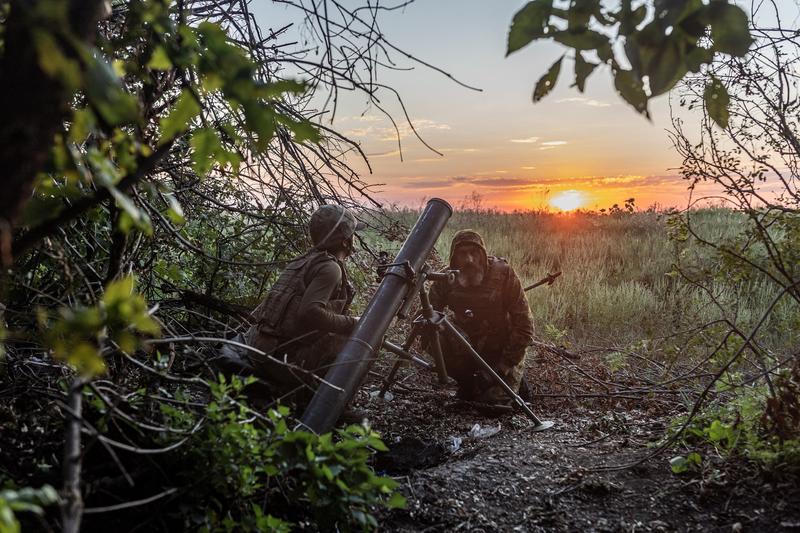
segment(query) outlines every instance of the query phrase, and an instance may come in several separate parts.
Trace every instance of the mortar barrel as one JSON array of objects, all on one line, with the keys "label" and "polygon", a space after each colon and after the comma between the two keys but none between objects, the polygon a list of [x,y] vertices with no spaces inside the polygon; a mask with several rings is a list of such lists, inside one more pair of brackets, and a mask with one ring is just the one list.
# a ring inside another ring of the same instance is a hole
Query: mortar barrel
[{"label": "mortar barrel", "polygon": [[[419,273],[451,215],[453,210],[446,201],[436,198],[429,201],[393,262],[396,266],[389,267],[373,297],[367,306],[354,330],[324,378],[326,383],[321,383],[301,419],[302,424],[316,433],[323,433],[331,430],[353,396],[369,369],[376,353],[381,346],[383,338],[409,290],[414,290],[413,279],[409,279],[410,272],[403,264],[410,266],[414,274]],[[328,383],[341,389],[332,388]]]}]

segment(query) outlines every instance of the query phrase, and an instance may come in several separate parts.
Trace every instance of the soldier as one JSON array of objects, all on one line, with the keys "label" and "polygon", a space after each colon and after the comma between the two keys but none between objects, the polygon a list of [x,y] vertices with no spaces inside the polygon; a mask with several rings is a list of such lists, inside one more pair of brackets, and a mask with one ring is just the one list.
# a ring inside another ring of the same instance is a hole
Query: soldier
[{"label": "soldier", "polygon": [[[514,391],[518,391],[523,380],[527,348],[531,343],[534,333],[531,313],[519,278],[505,259],[487,255],[483,239],[477,232],[468,229],[457,232],[452,241],[450,252],[450,268],[459,270],[454,283],[436,282],[431,289],[430,297],[432,305],[441,312],[446,306],[453,312],[453,324],[462,331],[473,347]],[[490,378],[454,338],[446,334],[441,339],[447,373],[458,382],[458,398],[492,404],[506,403],[509,399],[504,389]],[[523,390],[523,399],[528,395],[529,391]]]},{"label": "soldier", "polygon": [[255,375],[268,383],[276,396],[291,394],[297,403],[304,403],[309,399],[316,380],[309,373],[322,377],[357,322],[357,317],[348,316],[347,311],[353,296],[353,289],[348,281],[344,261],[353,251],[354,233],[364,227],[348,209],[337,205],[324,205],[313,213],[308,227],[314,248],[302,256],[290,262],[269,291],[265,299],[252,313],[254,323],[245,335],[246,343],[268,355],[264,356],[248,351],[247,358]]}]

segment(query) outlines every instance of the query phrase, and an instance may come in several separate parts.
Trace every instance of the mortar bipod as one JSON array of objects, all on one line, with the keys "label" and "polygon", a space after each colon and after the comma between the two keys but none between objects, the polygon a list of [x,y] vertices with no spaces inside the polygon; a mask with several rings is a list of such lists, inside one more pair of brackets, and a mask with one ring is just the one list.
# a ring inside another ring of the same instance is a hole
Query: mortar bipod
[{"label": "mortar bipod", "polygon": [[[440,384],[447,384],[448,377],[440,342],[440,331],[447,330],[453,338],[463,345],[477,363],[506,393],[510,398],[535,424],[533,431],[541,431],[554,426],[553,421],[541,421],[520,396],[494,370],[472,346],[456,327],[450,323],[445,314],[434,309],[431,304],[425,283],[433,281],[447,281],[452,282],[457,271],[431,272],[426,264],[418,275],[415,283],[420,298],[421,312],[412,323],[411,330],[401,347],[385,340],[383,345],[386,350],[399,356],[383,383],[379,394],[382,399],[396,379],[396,374],[404,361],[418,362],[419,358],[412,353],[411,349],[417,338],[422,337],[433,360]],[[403,309],[409,309],[410,303],[406,302]]]},{"label": "mortar bipod", "polygon": [[[421,314],[412,322],[410,331],[404,343],[398,347],[390,343],[384,342],[384,349],[400,356],[383,382],[379,397],[383,398],[395,380],[397,373],[403,362],[409,360],[410,350],[417,339],[421,336],[430,343],[429,350],[434,362],[433,366],[436,370],[440,384],[445,384],[449,381],[440,343],[439,332],[444,315],[434,310],[430,302],[425,282],[438,280],[453,281],[456,271],[450,271],[442,273],[432,273],[426,264],[416,278],[415,283],[421,306]],[[401,318],[405,317],[415,295],[411,292],[398,314]]]}]

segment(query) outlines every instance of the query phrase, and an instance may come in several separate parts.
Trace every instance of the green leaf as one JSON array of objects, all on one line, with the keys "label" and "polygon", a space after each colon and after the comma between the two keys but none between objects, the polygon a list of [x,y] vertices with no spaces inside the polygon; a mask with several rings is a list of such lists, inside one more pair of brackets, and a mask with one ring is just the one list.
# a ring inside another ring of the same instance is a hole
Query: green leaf
[{"label": "green leaf", "polygon": [[515,14],[509,31],[506,56],[525,46],[535,39],[545,36],[547,25],[552,9],[552,0],[533,0],[527,4]]},{"label": "green leaf", "polygon": [[128,233],[133,225],[149,237],[153,232],[149,216],[144,212],[138,208],[132,200],[113,185],[109,184],[107,188],[116,202],[116,205],[124,211],[123,215],[127,215],[130,220],[126,220],[121,215],[120,220],[120,230],[124,233]]},{"label": "green leaf", "polygon": [[693,47],[686,55],[684,61],[685,64],[688,69],[693,72],[699,72],[703,64],[710,64],[714,56],[714,50],[700,47]]},{"label": "green leaf", "polygon": [[715,50],[735,56],[741,57],[746,54],[753,42],[749,29],[748,17],[742,9],[734,5],[729,4],[724,0],[713,0],[708,7],[708,16],[711,26],[711,35]]},{"label": "green leaf", "polygon": [[104,373],[106,367],[97,347],[91,343],[83,341],[69,347],[66,346],[60,347],[58,343],[54,346],[54,355],[58,358],[62,359],[75,368],[78,373],[84,376],[96,376]]},{"label": "green leaf", "polygon": [[72,124],[69,131],[69,138],[71,142],[78,144],[83,142],[95,126],[95,117],[91,110],[87,108],[79,109],[74,112]]},{"label": "green leaf", "polygon": [[614,78],[615,87],[621,96],[635,109],[649,118],[649,112],[647,108],[648,97],[644,91],[641,80],[631,71],[618,69],[615,73],[615,80]]},{"label": "green leaf", "polygon": [[395,492],[389,499],[386,503],[386,507],[389,509],[402,509],[406,508],[407,502],[406,498],[401,495],[402,494]]},{"label": "green leaf", "polygon": [[636,31],[636,27],[644,20],[647,10],[646,4],[642,4],[634,10],[631,9],[631,0],[623,0],[621,10],[616,14],[616,18],[620,21],[619,35],[626,36],[630,35]]},{"label": "green leaf", "polygon": [[556,83],[564,56],[562,56],[552,65],[544,76],[542,76],[535,86],[533,94],[533,102],[538,102],[552,90]]},{"label": "green leaf", "polygon": [[727,128],[729,120],[729,114],[728,107],[730,99],[725,87],[717,78],[712,75],[704,91],[704,101],[708,114],[717,125],[722,128]]},{"label": "green leaf", "polygon": [[32,33],[33,43],[36,48],[38,61],[40,67],[46,74],[52,78],[57,79],[69,90],[73,91],[80,87],[82,80],[82,76],[79,63],[75,60],[67,57],[62,51],[59,45],[50,33],[42,30],[34,30]]},{"label": "green leaf", "polygon": [[164,71],[169,70],[173,67],[173,65],[164,47],[162,46],[157,46],[153,51],[146,67],[156,70]]},{"label": "green leaf", "polygon": [[63,205],[63,200],[61,196],[35,194],[23,208],[22,220],[24,224],[30,227],[36,226],[53,217],[53,214],[58,212]]},{"label": "green leaf", "polygon": [[85,91],[90,102],[107,124],[114,126],[130,123],[135,121],[139,115],[139,108],[137,99],[123,89],[121,81],[114,71],[112,66],[101,57],[99,51],[87,56],[87,70],[85,84]]},{"label": "green leaf", "polygon": [[686,74],[687,70],[681,48],[676,39],[668,38],[660,43],[660,47],[656,49],[642,48],[642,59],[646,66],[646,73],[648,77],[651,96],[655,96],[668,91]]},{"label": "green leaf", "polygon": [[200,105],[190,90],[184,88],[178,98],[176,103],[168,115],[160,120],[160,125],[161,137],[158,144],[162,145],[173,139],[188,128],[190,122],[200,111]]},{"label": "green leaf", "polygon": [[680,474],[685,472],[688,470],[689,466],[687,459],[682,456],[675,456],[670,461],[670,465],[671,471],[675,474]]},{"label": "green leaf", "polygon": [[567,30],[555,32],[551,35],[554,40],[576,50],[593,50],[603,47],[609,43],[609,38],[595,31],[587,29],[579,31],[573,31]]},{"label": "green leaf", "polygon": [[169,206],[166,212],[167,216],[173,224],[182,225],[186,222],[181,204],[179,203],[174,194],[164,194]]},{"label": "green leaf", "polygon": [[256,149],[262,151],[266,148],[274,135],[276,124],[276,117],[274,112],[268,107],[256,102],[248,102],[244,107],[245,120],[249,130],[256,134]]},{"label": "green leaf", "polygon": [[132,296],[135,282],[134,276],[126,276],[111,282],[106,286],[102,299],[105,305],[111,307],[117,305],[121,302],[126,300]]},{"label": "green leaf", "polygon": [[733,440],[733,431],[732,426],[724,424],[719,420],[714,420],[710,426],[705,430],[711,443],[718,443],[726,439],[729,445]]},{"label": "green leaf", "polygon": [[575,84],[580,92],[583,92],[585,88],[585,81],[598,65],[594,63],[588,62],[583,58],[581,52],[576,52],[575,61]]},{"label": "green leaf", "polygon": [[596,6],[596,2],[593,0],[572,0],[568,13],[567,19],[568,21],[568,28],[571,30],[585,29],[588,25],[592,14]]},{"label": "green leaf", "polygon": [[191,157],[194,171],[201,177],[206,176],[213,166],[216,160],[216,157],[221,150],[221,142],[218,134],[216,130],[212,128],[201,128],[193,132],[190,144],[193,150]]},{"label": "green leaf", "polygon": [[296,121],[289,119],[284,119],[280,121],[287,126],[294,133],[294,140],[297,142],[310,141],[316,143],[320,141],[321,139],[318,129],[309,121]]}]

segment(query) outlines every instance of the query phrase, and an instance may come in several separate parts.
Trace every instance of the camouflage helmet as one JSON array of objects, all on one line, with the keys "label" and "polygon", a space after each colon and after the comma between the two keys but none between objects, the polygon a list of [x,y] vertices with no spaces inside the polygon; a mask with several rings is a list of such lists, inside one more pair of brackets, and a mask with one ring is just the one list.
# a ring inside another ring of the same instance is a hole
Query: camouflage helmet
[{"label": "camouflage helmet", "polygon": [[355,215],[342,205],[322,205],[312,215],[309,224],[309,233],[313,243],[316,248],[324,249],[335,245],[345,239],[352,237],[356,231],[364,229],[365,225],[356,219]]}]

